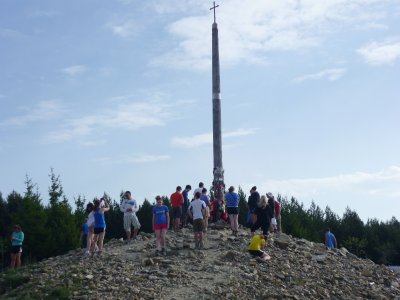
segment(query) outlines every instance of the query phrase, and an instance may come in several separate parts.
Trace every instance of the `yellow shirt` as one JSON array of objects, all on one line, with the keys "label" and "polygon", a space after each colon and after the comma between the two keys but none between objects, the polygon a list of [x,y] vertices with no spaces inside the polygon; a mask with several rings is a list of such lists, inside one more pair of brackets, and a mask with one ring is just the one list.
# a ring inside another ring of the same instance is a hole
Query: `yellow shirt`
[{"label": "yellow shirt", "polygon": [[264,247],[266,242],[263,236],[259,235],[255,235],[252,239],[250,245],[248,246],[248,250],[260,250]]}]

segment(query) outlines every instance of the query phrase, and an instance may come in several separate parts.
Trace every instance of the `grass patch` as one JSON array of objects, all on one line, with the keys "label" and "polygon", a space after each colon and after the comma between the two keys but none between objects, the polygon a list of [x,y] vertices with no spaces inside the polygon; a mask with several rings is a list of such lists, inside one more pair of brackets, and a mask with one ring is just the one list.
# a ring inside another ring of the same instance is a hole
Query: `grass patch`
[{"label": "grass patch", "polygon": [[6,290],[10,289],[14,289],[24,284],[29,283],[30,279],[28,275],[21,274],[13,270],[9,271],[2,276],[2,280],[1,281],[2,285],[5,289]]},{"label": "grass patch", "polygon": [[71,295],[72,295],[73,289],[65,287],[58,287],[54,289],[50,292],[50,293],[45,299],[51,300],[55,299],[60,300],[66,300],[70,299]]}]

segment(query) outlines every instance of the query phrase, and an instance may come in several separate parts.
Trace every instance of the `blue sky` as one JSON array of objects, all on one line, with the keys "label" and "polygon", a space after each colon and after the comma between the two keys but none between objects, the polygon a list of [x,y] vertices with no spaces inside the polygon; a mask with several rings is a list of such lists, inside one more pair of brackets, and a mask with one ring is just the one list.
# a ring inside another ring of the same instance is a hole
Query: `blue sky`
[{"label": "blue sky", "polygon": [[[200,180],[210,187],[212,179],[212,139],[211,48],[212,2],[201,0],[147,0],[26,1],[2,0],[0,5],[0,190],[5,197],[14,189],[23,193],[25,174],[34,179],[46,203],[50,168],[60,175],[64,190],[71,203],[79,194],[91,199],[106,192],[118,200],[120,190],[130,190],[140,203],[146,197],[152,201],[157,194],[170,195],[178,184],[196,186]],[[223,159],[226,185],[243,186],[246,192],[255,184],[262,193],[271,192],[296,197],[307,206],[314,200],[322,209],[327,205],[341,216],[346,206],[357,211],[362,219],[375,218],[387,220],[394,216],[400,220],[400,120],[400,0],[266,1],[223,0],[218,2],[217,17],[220,40],[223,147]]]}]

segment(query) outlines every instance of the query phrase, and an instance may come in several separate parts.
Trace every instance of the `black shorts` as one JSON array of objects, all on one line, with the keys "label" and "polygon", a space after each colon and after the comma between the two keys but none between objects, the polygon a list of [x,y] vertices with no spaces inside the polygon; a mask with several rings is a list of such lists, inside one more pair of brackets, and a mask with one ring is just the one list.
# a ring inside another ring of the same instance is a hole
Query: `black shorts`
[{"label": "black shorts", "polygon": [[94,228],[94,234],[99,234],[105,231],[105,228]]},{"label": "black shorts", "polygon": [[251,232],[255,232],[257,229],[261,228],[263,232],[263,235],[268,235],[269,232],[270,222],[265,222],[261,223],[257,220],[255,224],[253,224],[251,228]]},{"label": "black shorts", "polygon": [[180,206],[176,207],[173,207],[173,218],[181,218],[182,216],[182,207]]},{"label": "black shorts", "polygon": [[12,246],[11,249],[11,253],[15,254],[22,253],[22,246],[20,245],[16,246]]},{"label": "black shorts", "polygon": [[260,250],[248,250],[248,251],[252,256],[256,256],[261,257],[264,255],[264,251]]},{"label": "black shorts", "polygon": [[227,212],[228,214],[232,214],[236,215],[239,214],[239,208],[237,207],[227,207]]}]

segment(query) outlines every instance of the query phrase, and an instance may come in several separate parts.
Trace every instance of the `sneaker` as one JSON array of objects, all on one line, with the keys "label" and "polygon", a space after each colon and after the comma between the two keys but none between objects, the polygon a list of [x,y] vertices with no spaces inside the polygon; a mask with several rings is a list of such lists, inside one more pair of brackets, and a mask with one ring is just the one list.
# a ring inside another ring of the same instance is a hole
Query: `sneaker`
[{"label": "sneaker", "polygon": [[162,255],[164,255],[164,257],[167,253],[166,249],[164,248],[162,248]]},{"label": "sneaker", "polygon": [[157,256],[161,255],[160,254],[160,250],[156,249],[155,254]]},{"label": "sneaker", "polygon": [[91,251],[85,251],[83,255],[85,257],[89,257],[91,253],[89,252]]}]

